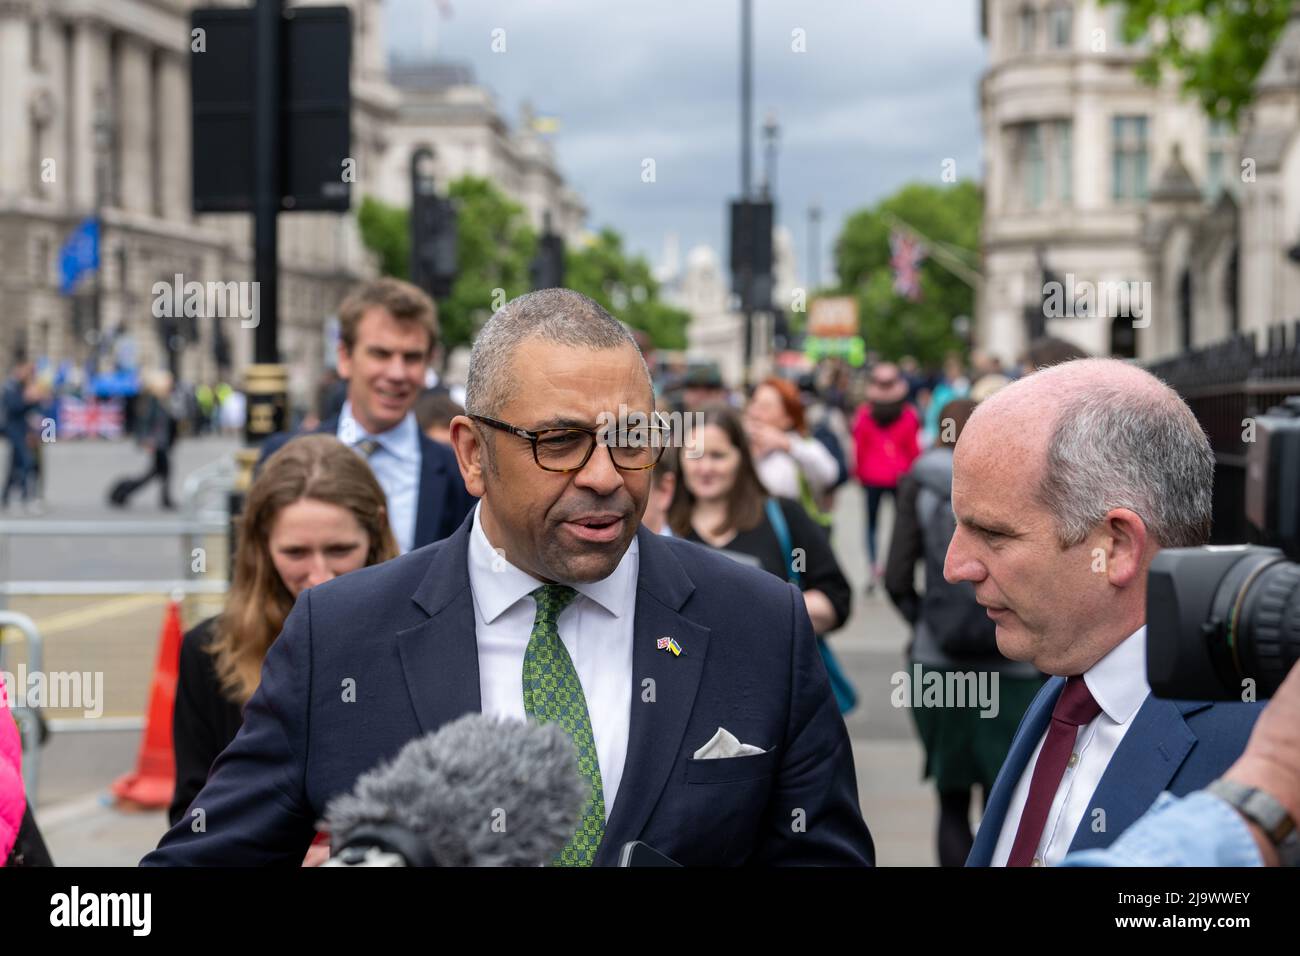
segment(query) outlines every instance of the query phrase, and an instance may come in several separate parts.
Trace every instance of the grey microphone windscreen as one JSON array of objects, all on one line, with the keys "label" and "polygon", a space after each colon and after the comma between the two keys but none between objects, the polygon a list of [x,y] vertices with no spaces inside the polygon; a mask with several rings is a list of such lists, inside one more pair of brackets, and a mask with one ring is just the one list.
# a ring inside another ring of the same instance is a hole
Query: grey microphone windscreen
[{"label": "grey microphone windscreen", "polygon": [[432,733],[407,743],[394,759],[360,776],[351,793],[339,795],[328,804],[324,821],[331,833],[345,840],[348,832],[361,825],[388,824],[408,830],[428,846],[439,866],[532,866],[548,864],[575,833],[590,786],[578,773],[576,751],[570,739],[559,726],[495,719],[479,714],[467,714]]}]

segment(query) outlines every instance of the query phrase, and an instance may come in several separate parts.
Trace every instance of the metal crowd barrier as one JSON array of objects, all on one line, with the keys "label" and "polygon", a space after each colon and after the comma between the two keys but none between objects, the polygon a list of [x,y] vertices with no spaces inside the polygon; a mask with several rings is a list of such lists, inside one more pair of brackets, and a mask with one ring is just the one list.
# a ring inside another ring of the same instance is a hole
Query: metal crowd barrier
[{"label": "metal crowd barrier", "polygon": [[[40,763],[40,748],[48,732],[39,710],[17,702],[25,699],[25,690],[10,686],[7,689],[12,714],[18,725],[22,740],[24,784],[29,803],[35,807]],[[5,657],[7,643],[4,638],[5,630],[16,629],[23,633],[27,646],[26,658],[29,671],[43,670],[43,641],[35,624],[28,615],[0,610],[0,672],[8,672]]]},{"label": "metal crowd barrier", "polygon": [[1187,403],[1204,430],[1215,456],[1212,544],[1231,544],[1259,540],[1245,517],[1244,505],[1249,444],[1244,424],[1290,396],[1300,394],[1300,320],[1289,325],[1279,324],[1263,329],[1262,343],[1256,332],[1243,333],[1146,366],[1148,370],[1173,387]]},{"label": "metal crowd barrier", "polygon": [[[221,458],[190,473],[183,484],[181,517],[159,520],[126,519],[122,520],[0,520],[0,671],[7,671],[5,632],[11,628],[24,634],[27,672],[44,671],[44,640],[30,616],[6,609],[10,600],[16,597],[102,596],[144,594],[160,594],[180,600],[187,596],[225,595],[229,583],[223,578],[205,578],[194,572],[190,556],[206,535],[228,536],[227,493],[234,487],[235,465],[233,458]],[[175,536],[180,546],[185,577],[173,579],[62,580],[10,579],[11,543],[16,539],[71,537],[106,538],[169,538]],[[24,784],[29,799],[34,805],[40,769],[40,749],[49,733],[64,722],[47,723],[37,708],[25,705],[12,707],[23,740]],[[19,699],[19,688],[8,688],[12,703]],[[88,721],[80,729],[101,729]]]}]

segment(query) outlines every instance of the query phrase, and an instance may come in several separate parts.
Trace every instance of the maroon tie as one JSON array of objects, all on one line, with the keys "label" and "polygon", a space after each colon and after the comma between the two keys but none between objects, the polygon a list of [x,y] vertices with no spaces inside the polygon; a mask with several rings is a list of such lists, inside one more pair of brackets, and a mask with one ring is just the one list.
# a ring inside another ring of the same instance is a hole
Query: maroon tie
[{"label": "maroon tie", "polygon": [[1091,722],[1100,712],[1100,707],[1090,693],[1082,677],[1077,675],[1069,678],[1054,708],[1049,728],[1034,768],[1028,796],[1020,818],[1019,825],[1007,863],[1009,867],[1031,866],[1050,810],[1074,747],[1078,728]]}]

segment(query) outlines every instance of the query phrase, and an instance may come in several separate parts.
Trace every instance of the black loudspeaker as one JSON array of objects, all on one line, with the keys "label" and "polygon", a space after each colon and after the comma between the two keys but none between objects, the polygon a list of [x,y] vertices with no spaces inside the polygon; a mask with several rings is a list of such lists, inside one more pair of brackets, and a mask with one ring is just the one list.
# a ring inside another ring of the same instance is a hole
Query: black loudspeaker
[{"label": "black loudspeaker", "polygon": [[[350,112],[351,15],[348,7],[295,7],[284,12],[280,57],[281,173],[281,210],[344,211],[350,208],[351,186],[356,170],[350,161]],[[249,212],[253,205],[253,107],[258,86],[255,68],[255,10],[251,8],[194,9],[191,16],[192,205],[195,212]],[[202,50],[195,50],[196,31],[201,31]]]},{"label": "black loudspeaker", "polygon": [[731,269],[734,274],[739,273],[747,264],[753,276],[770,274],[772,270],[773,254],[772,244],[773,204],[769,201],[733,201],[730,208],[730,249]]}]

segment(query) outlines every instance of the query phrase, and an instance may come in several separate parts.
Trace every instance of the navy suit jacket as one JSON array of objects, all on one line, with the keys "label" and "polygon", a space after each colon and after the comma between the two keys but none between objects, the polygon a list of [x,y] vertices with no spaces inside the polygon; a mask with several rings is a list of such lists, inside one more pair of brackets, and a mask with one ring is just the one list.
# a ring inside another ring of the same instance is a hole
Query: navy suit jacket
[{"label": "navy suit jacket", "polygon": [[[634,644],[626,766],[596,862],[612,866],[623,843],[639,839],[683,864],[872,864],[874,847],[860,812],[851,745],[826,675],[800,592],[778,578],[690,542],[655,535],[642,528],[634,620]],[[265,659],[260,686],[246,706],[243,728],[217,760],[191,807],[205,810],[205,832],[194,833],[188,812],[142,862],[146,865],[299,865],[330,798],[350,790],[359,775],[395,755],[405,743],[481,707],[474,606],[466,563],[472,514],[451,538],[393,560],[342,576],[303,593]],[[767,752],[760,755],[699,760],[692,756],[721,727]],[[656,647],[659,636],[676,637],[683,651],[680,657]],[[354,678],[356,702],[342,702],[342,681]]]},{"label": "navy suit jacket", "polygon": [[[1263,703],[1171,701],[1148,694],[1104,772],[1070,844],[1069,851],[1107,847],[1148,809],[1163,790],[1181,796],[1204,787],[1223,773],[1243,751]],[[966,866],[989,866],[1007,814],[1011,797],[1047,725],[1067,679],[1057,676],[1047,681],[1027,710],[992,789]],[[1095,829],[1094,822],[1104,821],[1104,829]],[[1094,813],[1100,807],[1105,816]]]},{"label": "navy suit jacket", "polygon": [[[413,550],[452,535],[477,501],[465,487],[454,452],[420,432],[421,467]],[[265,440],[261,448],[257,466],[259,470],[267,458],[297,435],[286,433],[276,433]],[[337,434],[338,417],[322,422],[312,433]]]}]

